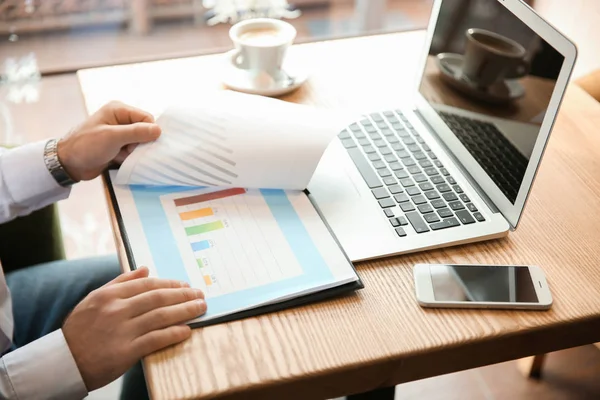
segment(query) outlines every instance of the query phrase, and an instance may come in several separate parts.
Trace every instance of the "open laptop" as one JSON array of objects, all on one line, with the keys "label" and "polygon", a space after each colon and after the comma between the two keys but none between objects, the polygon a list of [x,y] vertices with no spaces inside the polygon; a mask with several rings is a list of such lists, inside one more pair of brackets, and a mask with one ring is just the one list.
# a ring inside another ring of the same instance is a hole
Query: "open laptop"
[{"label": "open laptop", "polygon": [[[371,113],[345,129],[326,151],[308,188],[313,199],[350,258],[356,261],[501,237],[517,227],[573,68],[577,51],[575,45],[520,0],[435,0],[426,42],[426,51],[412,107]],[[461,75],[466,45],[466,31],[471,28],[483,29],[517,42],[526,50],[526,73],[519,78],[502,80],[483,90]]]}]

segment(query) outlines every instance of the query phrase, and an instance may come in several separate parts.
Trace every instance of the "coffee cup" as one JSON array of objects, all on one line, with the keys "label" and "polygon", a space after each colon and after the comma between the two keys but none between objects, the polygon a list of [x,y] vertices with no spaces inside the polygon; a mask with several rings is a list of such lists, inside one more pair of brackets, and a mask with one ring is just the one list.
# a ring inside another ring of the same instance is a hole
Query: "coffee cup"
[{"label": "coffee cup", "polygon": [[525,76],[529,70],[527,62],[525,60],[526,51],[524,47],[515,41],[499,34],[482,29],[471,28],[466,31],[466,35],[467,41],[462,70],[462,74],[469,81],[480,88],[485,89],[497,82],[506,79],[515,79]]},{"label": "coffee cup", "polygon": [[291,24],[277,19],[257,18],[240,22],[231,27],[229,34],[235,46],[235,51],[232,56],[232,63],[238,68],[256,74],[266,73],[276,80],[281,72],[283,62],[288,49],[296,37],[296,30]]}]

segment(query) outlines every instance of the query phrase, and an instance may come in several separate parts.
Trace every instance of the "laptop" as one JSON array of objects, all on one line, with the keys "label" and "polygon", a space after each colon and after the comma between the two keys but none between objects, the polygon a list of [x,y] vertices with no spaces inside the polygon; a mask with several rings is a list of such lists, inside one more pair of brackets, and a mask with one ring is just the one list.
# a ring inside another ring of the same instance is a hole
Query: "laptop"
[{"label": "laptop", "polygon": [[[308,187],[311,197],[352,261],[364,260],[503,237],[516,228],[521,217],[576,59],[576,46],[520,0],[435,0],[426,41],[426,48],[411,107],[373,112],[347,127],[327,149]],[[464,71],[469,37],[481,33],[480,41],[492,36],[526,50],[518,64],[504,69],[504,78],[483,87]],[[404,92],[410,88],[401,87],[397,90]]]}]

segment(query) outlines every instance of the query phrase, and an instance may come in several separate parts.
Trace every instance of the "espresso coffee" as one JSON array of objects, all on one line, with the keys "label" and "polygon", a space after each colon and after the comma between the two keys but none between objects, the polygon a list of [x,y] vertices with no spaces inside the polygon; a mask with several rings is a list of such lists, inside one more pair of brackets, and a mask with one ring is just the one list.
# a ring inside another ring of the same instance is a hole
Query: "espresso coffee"
[{"label": "espresso coffee", "polygon": [[245,32],[240,35],[240,39],[242,43],[253,46],[273,46],[281,44],[282,40],[284,40],[284,36],[280,30],[269,27],[263,28],[258,28],[250,30]]},{"label": "espresso coffee", "polygon": [[517,56],[523,56],[521,48],[516,46],[512,43],[508,42],[497,37],[492,36],[479,32],[474,32],[471,37],[482,45],[486,47],[490,50],[505,54],[508,56],[512,55]]}]

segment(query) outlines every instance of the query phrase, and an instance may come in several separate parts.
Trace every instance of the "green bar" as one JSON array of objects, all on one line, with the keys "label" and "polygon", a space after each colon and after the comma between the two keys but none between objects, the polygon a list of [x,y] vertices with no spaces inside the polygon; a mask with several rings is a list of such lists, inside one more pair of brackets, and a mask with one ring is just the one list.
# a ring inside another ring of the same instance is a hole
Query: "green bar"
[{"label": "green bar", "polygon": [[212,231],[224,228],[223,222],[219,220],[214,222],[188,227],[185,229],[188,236],[193,235],[211,232]]},{"label": "green bar", "polygon": [[204,265],[201,259],[198,259],[196,260],[199,268],[204,268]]}]

